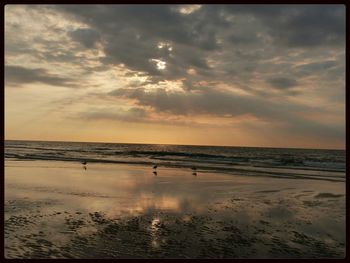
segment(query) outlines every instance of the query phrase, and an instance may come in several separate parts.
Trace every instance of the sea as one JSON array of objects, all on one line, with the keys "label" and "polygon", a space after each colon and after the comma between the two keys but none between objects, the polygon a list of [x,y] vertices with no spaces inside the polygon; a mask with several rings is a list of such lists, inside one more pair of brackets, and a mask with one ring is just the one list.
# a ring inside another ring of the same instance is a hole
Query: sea
[{"label": "sea", "polygon": [[80,142],[32,141],[6,140],[4,143],[5,161],[27,161],[43,160],[61,162],[76,162],[79,166],[81,162],[94,163],[106,163],[127,164],[149,166],[157,165],[159,169],[166,167],[189,169],[195,168],[197,172],[217,172],[237,174],[248,176],[267,176],[285,178],[322,180],[333,181],[345,181],[346,169],[346,150],[312,149],[280,148],[249,147],[201,146],[179,145],[147,144],[105,143]]}]

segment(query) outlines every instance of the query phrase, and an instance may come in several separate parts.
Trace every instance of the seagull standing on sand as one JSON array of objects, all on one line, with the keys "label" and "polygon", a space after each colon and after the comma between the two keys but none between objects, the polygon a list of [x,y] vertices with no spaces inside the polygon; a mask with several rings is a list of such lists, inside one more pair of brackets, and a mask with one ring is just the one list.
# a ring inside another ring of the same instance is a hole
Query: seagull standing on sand
[{"label": "seagull standing on sand", "polygon": [[87,163],[88,162],[84,161],[80,163],[83,164],[83,167],[86,171],[87,168],[86,167]]},{"label": "seagull standing on sand", "polygon": [[193,167],[191,168],[193,172],[192,175],[197,176],[196,167]]},{"label": "seagull standing on sand", "polygon": [[154,175],[157,176],[157,170],[156,172],[157,166],[158,165],[154,165],[153,168],[154,169],[153,172]]}]

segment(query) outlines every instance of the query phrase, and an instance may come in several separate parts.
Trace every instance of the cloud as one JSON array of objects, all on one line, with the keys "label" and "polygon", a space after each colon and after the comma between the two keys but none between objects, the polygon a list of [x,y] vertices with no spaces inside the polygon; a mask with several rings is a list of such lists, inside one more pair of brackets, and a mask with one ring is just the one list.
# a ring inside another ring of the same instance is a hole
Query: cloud
[{"label": "cloud", "polygon": [[156,112],[184,116],[193,116],[203,114],[220,117],[233,118],[241,116],[253,116],[264,122],[268,123],[272,129],[276,129],[285,133],[294,134],[312,135],[322,137],[341,139],[345,137],[345,129],[344,124],[334,125],[329,125],[312,120],[303,117],[303,113],[315,111],[321,112],[321,109],[316,109],[303,105],[298,105],[285,101],[265,100],[257,97],[247,96],[238,96],[230,92],[217,91],[209,88],[199,93],[195,92],[186,93],[182,92],[169,92],[163,89],[159,89],[147,91],[142,87],[137,89],[118,89],[109,93],[109,95],[136,101],[136,104],[141,107],[149,107]]},{"label": "cloud", "polygon": [[84,47],[89,48],[93,48],[100,39],[100,37],[99,33],[94,30],[89,29],[85,28],[80,28],[73,31],[69,32],[69,35],[73,40],[78,42],[82,44]]},{"label": "cloud", "polygon": [[256,44],[259,40],[255,33],[248,35],[250,34],[243,33],[245,34],[236,34],[238,33],[230,35],[227,39],[231,42],[236,45],[245,45]]},{"label": "cloud", "polygon": [[143,88],[129,89],[125,89],[121,88],[110,92],[109,95],[129,99],[136,100],[136,103],[141,106],[148,106],[159,112],[165,112],[177,115],[206,114],[210,114],[218,116],[238,116],[247,114],[251,114],[260,118],[268,120],[275,119],[283,120],[288,115],[288,111],[292,109],[296,111],[302,111],[303,107],[293,106],[293,104],[272,102],[257,97],[247,96],[240,96],[230,92],[220,91],[208,88],[199,92],[171,92],[164,89],[159,89],[147,91]]},{"label": "cloud", "polygon": [[[106,56],[102,59],[103,63],[116,64],[114,65],[123,64],[132,70],[141,71],[145,72],[154,77],[163,76],[164,78],[171,79],[186,75],[186,69],[189,67],[197,67],[205,71],[209,69],[206,60],[206,53],[220,48],[215,37],[217,28],[202,14],[195,16],[194,15],[201,11],[197,11],[185,16],[171,6],[163,5],[133,5],[99,6],[97,9],[91,6],[87,6],[82,9],[74,6],[56,6],[57,10],[65,13],[89,25],[91,30],[99,32],[104,40],[104,51]],[[167,70],[161,72],[151,63],[152,59],[161,59],[167,61]],[[168,43],[172,46],[171,50],[158,48],[158,44],[163,41]]]},{"label": "cloud", "polygon": [[314,47],[328,45],[344,45],[345,35],[345,5],[330,6],[327,8],[321,5],[317,6],[310,5],[300,9],[295,14],[291,14],[279,30],[277,38],[283,43],[287,44],[293,47]]},{"label": "cloud", "polygon": [[187,126],[191,125],[193,127],[211,127],[219,125],[217,124],[211,124],[198,122],[190,119],[185,119],[170,115],[165,114],[152,116],[152,111],[146,108],[140,107],[132,107],[128,109],[119,108],[113,107],[108,107],[95,109],[93,108],[80,112],[71,115],[68,117],[76,120],[99,121],[123,122],[128,123],[137,123],[165,125]]},{"label": "cloud", "polygon": [[[209,5],[193,6],[171,5],[81,5],[10,6],[6,8],[5,31],[5,84],[22,85],[28,83],[43,83],[56,86],[82,87],[82,95],[92,91],[102,96],[113,88],[106,101],[90,102],[108,104],[115,96],[125,103],[121,107],[130,107],[130,103],[134,104],[135,110],[115,112],[112,108],[90,111],[84,116],[94,120],[103,119],[141,122],[154,120],[152,114],[165,114],[170,121],[171,117],[195,120],[197,116],[206,115],[216,118],[234,118],[248,115],[270,124],[272,129],[283,129],[307,134],[324,131],[325,136],[342,136],[342,124],[337,125],[329,124],[322,120],[309,121],[302,115],[312,111],[317,111],[337,115],[332,109],[345,109],[344,97],[345,87],[345,9],[343,5]],[[78,96],[72,98],[72,109],[82,102]]]},{"label": "cloud", "polygon": [[35,83],[42,83],[54,86],[69,87],[76,86],[73,79],[69,78],[61,77],[56,75],[50,74],[47,70],[39,68],[31,69],[19,66],[15,66],[5,65],[5,82],[9,85],[14,86],[20,86],[24,84]]},{"label": "cloud", "polygon": [[77,118],[82,118],[90,120],[111,120],[115,121],[134,122],[138,122],[143,121],[147,118],[149,117],[147,112],[144,109],[140,108],[133,107],[127,110],[126,110],[119,108],[118,108],[116,112],[115,108],[111,109],[110,108],[104,109],[89,110],[85,112],[78,114]]},{"label": "cloud", "polygon": [[[228,84],[233,84],[244,89],[254,83],[257,74],[268,80],[274,77],[272,73],[278,70],[280,74],[292,79],[296,77],[287,75],[298,74],[292,70],[295,64],[294,48],[300,48],[300,58],[324,57],[332,51],[344,52],[345,34],[345,13],[342,5],[209,5],[196,6],[164,5],[85,5],[83,9],[80,5],[58,5],[56,6],[38,6],[30,10],[53,13],[76,26],[68,29],[56,28],[52,26],[47,30],[54,30],[57,35],[62,34],[62,41],[45,40],[39,35],[35,40],[50,48],[37,52],[37,56],[45,60],[66,62],[70,61],[76,66],[82,68],[89,73],[102,69],[106,70],[122,64],[129,70],[143,72],[149,76],[149,80],[156,84],[162,80],[173,80],[186,79],[187,83],[195,83],[201,80],[217,79]],[[80,49],[70,43],[64,43],[66,34],[75,43],[79,43],[87,49],[96,48],[96,43],[100,43],[101,55],[97,57],[94,66],[87,67],[85,61],[90,61],[91,57],[76,56]],[[161,69],[155,65],[154,60],[164,61],[167,68]],[[283,57],[283,63],[276,64],[271,58]],[[190,68],[195,69],[197,77],[188,73]],[[166,43],[166,48],[159,48],[159,43]],[[315,70],[308,75],[316,75],[320,72]],[[14,42],[7,47],[15,46]],[[59,52],[54,51],[59,48]]]},{"label": "cloud", "polygon": [[322,73],[337,66],[338,65],[337,61],[333,60],[327,60],[325,61],[309,63],[308,63],[295,67],[295,71],[296,70],[298,75],[305,76],[312,75],[316,73],[316,72],[320,72]]},{"label": "cloud", "polygon": [[285,46],[294,48],[299,47],[308,48],[329,45],[337,46],[344,45],[345,35],[345,5],[232,5],[222,7],[223,11],[237,15],[251,15],[257,20],[263,24],[266,30],[265,32],[269,35],[276,44],[281,44]]},{"label": "cloud", "polygon": [[298,82],[294,79],[283,77],[275,77],[267,80],[267,82],[275,88],[280,89],[288,89],[290,88],[298,85]]},{"label": "cloud", "polygon": [[315,138],[319,138],[321,140],[325,138],[328,138],[341,140],[345,138],[346,132],[345,127],[345,123],[333,124],[327,124],[301,118],[293,119],[286,127],[286,131],[291,135],[296,134],[307,135],[311,135]]}]

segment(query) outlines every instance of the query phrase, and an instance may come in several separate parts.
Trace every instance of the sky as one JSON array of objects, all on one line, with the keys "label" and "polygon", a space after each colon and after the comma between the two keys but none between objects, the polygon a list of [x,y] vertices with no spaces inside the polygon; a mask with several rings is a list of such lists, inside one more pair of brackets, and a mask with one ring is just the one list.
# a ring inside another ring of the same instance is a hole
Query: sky
[{"label": "sky", "polygon": [[5,139],[140,143],[240,146],[316,148],[345,149],[345,5],[5,5]]}]

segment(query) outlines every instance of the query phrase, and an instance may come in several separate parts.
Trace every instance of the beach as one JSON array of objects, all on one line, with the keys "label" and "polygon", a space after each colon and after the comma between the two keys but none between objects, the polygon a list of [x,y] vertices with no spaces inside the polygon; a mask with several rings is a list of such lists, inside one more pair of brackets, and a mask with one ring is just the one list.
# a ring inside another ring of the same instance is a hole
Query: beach
[{"label": "beach", "polygon": [[229,173],[198,169],[196,175],[188,168],[158,166],[156,175],[150,165],[142,165],[107,163],[88,163],[85,170],[79,162],[40,160],[15,160],[6,159],[5,164],[5,258],[214,258],[345,258],[345,181],[314,180],[299,178],[285,178]]}]

